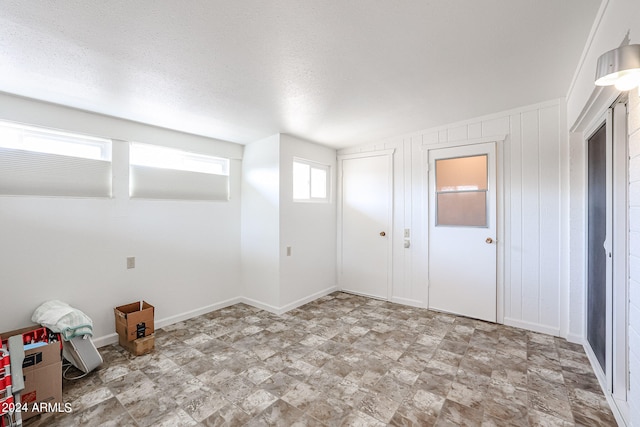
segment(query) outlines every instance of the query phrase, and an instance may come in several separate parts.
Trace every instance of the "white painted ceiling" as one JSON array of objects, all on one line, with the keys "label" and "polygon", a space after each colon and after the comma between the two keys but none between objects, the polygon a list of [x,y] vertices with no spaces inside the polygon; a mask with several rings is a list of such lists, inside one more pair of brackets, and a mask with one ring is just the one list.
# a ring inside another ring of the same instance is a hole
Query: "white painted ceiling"
[{"label": "white painted ceiling", "polygon": [[335,147],[345,147],[566,96],[601,0],[215,0],[73,0],[1,0],[0,5],[0,91],[16,94],[146,123],[244,144],[281,132]]}]

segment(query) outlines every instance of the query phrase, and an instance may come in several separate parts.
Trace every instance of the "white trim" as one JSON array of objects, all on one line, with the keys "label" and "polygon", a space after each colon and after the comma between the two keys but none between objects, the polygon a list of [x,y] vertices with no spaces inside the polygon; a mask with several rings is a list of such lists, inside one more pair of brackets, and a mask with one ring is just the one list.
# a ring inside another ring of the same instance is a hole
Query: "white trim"
[{"label": "white trim", "polygon": [[155,324],[155,328],[159,329],[169,325],[173,324],[193,318],[214,311],[234,305],[241,302],[240,298],[236,297],[197,309],[192,310],[179,314],[158,320]]},{"label": "white trim", "polygon": [[465,139],[446,142],[431,143],[422,143],[421,148],[422,151],[427,151],[435,149],[447,148],[451,148],[459,146],[473,145],[478,144],[494,142],[498,143],[503,142],[507,140],[507,134],[498,134],[500,135],[489,136],[477,138],[469,139]]},{"label": "white trim", "polygon": [[[241,302],[242,298],[240,297],[237,297],[206,306],[161,319],[154,322],[154,329],[160,329],[166,326],[173,324],[199,316],[214,311],[234,305]],[[96,338],[92,337],[95,346],[99,348],[108,345],[118,343],[118,336],[116,332]]]},{"label": "white trim", "polygon": [[338,161],[349,159],[359,158],[363,158],[376,156],[387,155],[393,155],[395,152],[395,148],[391,149],[377,150],[364,151],[355,153],[345,154],[339,154],[337,157]]},{"label": "white trim", "polygon": [[629,426],[626,421],[629,416],[625,417],[619,407],[617,402],[607,390],[607,381],[604,375],[597,359],[591,348],[588,344],[583,344],[583,347],[586,354],[603,393],[618,425],[624,427]]},{"label": "white trim", "polygon": [[[504,142],[507,137],[506,133],[502,135],[457,141],[454,145],[440,144],[422,145],[423,179],[424,191],[423,203],[426,220],[425,232],[426,252],[426,259],[428,264],[430,259],[429,253],[431,246],[429,233],[431,225],[430,220],[430,214],[431,189],[429,180],[431,166],[429,162],[429,158],[431,150],[450,149],[481,144],[490,144],[493,150],[495,166],[496,218],[495,230],[496,254],[496,323],[504,324],[505,284],[505,223],[506,219],[505,210],[504,170],[505,166],[504,157]],[[424,307],[429,307],[429,277],[427,277],[426,302]]]},{"label": "white trim", "polygon": [[[400,135],[390,138],[374,141],[369,144],[365,143],[360,146],[371,146],[375,145],[380,146],[401,139],[420,137],[424,135],[436,133],[453,128],[499,119],[509,116],[542,109],[549,107],[563,105],[567,103],[564,97],[547,101],[502,111],[495,113],[466,120],[446,124],[434,127],[422,129],[417,131]],[[357,149],[359,146],[344,149],[347,150]]]},{"label": "white trim", "polygon": [[308,296],[295,301],[285,305],[279,308],[277,314],[282,314],[297,308],[315,300],[321,298],[334,292],[338,291],[338,286],[332,286]]},{"label": "white trim", "polygon": [[590,50],[608,5],[609,0],[602,0],[601,4],[592,25],[591,29],[584,47],[579,61],[571,81],[567,94],[566,99],[570,99],[582,69],[585,64],[588,53]]},{"label": "white trim", "polygon": [[[387,288],[386,300],[390,301],[392,296],[393,282],[393,255],[394,203],[394,155],[396,148],[390,149],[374,150],[341,155],[337,156],[337,218],[338,223],[337,230],[337,289],[343,291],[341,280],[342,275],[343,243],[343,223],[342,219],[343,211],[343,160],[358,159],[381,156],[387,156],[389,164],[388,189],[389,187],[388,214],[389,221],[387,234],[388,238],[388,261]],[[377,297],[366,295],[373,298],[380,298]]]},{"label": "white trim", "polygon": [[504,325],[511,326],[531,331],[550,335],[555,336],[560,336],[560,331],[558,327],[554,326],[543,325],[541,324],[505,317],[504,320]]},{"label": "white trim", "polygon": [[245,297],[240,297],[239,299],[241,303],[243,303],[262,310],[267,311],[273,314],[279,315],[283,313],[281,313],[279,308],[275,306],[265,303],[259,301],[251,298]]},{"label": "white trim", "polygon": [[427,309],[425,302],[418,300],[399,297],[391,297],[390,301],[394,303],[419,308]]},{"label": "white trim", "polygon": [[92,338],[93,344],[94,342],[95,347],[100,348],[109,345],[118,343],[118,334],[116,333],[110,333],[112,334],[105,335],[97,338],[93,337]]},{"label": "white trim", "polygon": [[570,132],[583,132],[590,135],[597,130],[596,126],[608,109],[615,101],[619,97],[620,92],[616,90],[614,86],[610,86],[604,87],[600,86],[596,86],[585,106],[570,129]]},{"label": "white trim", "polygon": [[583,346],[585,345],[585,339],[583,336],[576,334],[571,333],[567,335],[566,339],[567,341],[575,344],[579,344]]},{"label": "white trim", "polygon": [[388,300],[382,297],[368,294],[360,292],[349,290],[340,290],[340,292],[346,293],[348,294],[360,296],[377,300],[383,301],[387,301]]},{"label": "white trim", "polygon": [[330,287],[280,307],[278,307],[245,297],[239,297],[239,302],[241,302],[259,309],[264,310],[277,315],[281,315],[287,312],[304,305],[317,299],[338,291],[338,286],[332,286]]}]

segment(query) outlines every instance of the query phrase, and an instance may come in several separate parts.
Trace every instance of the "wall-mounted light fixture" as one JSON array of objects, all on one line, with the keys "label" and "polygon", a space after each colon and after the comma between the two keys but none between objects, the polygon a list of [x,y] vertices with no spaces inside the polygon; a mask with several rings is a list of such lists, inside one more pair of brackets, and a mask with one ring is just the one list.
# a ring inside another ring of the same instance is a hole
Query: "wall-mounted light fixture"
[{"label": "wall-mounted light fixture", "polygon": [[607,86],[614,85],[619,91],[627,91],[640,86],[640,44],[624,45],[603,54],[598,58],[595,84],[598,86]]}]

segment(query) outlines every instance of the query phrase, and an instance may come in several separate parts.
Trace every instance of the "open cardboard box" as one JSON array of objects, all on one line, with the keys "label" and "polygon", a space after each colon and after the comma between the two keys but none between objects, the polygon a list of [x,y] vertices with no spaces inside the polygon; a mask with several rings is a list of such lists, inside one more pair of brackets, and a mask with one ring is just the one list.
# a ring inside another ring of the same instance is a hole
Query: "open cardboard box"
[{"label": "open cardboard box", "polygon": [[154,333],[154,307],[145,301],[118,306],[114,309],[116,330],[121,340],[130,341],[148,336]]}]

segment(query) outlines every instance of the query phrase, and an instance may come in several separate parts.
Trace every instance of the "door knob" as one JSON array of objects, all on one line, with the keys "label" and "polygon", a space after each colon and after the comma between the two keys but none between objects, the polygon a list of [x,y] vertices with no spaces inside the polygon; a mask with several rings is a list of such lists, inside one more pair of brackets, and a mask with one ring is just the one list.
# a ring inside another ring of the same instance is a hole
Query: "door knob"
[{"label": "door knob", "polygon": [[386,236],[386,233],[383,231],[378,234],[383,237]]},{"label": "door knob", "polygon": [[493,243],[493,239],[489,237],[488,238],[487,237],[485,241],[487,244],[491,244]]}]

